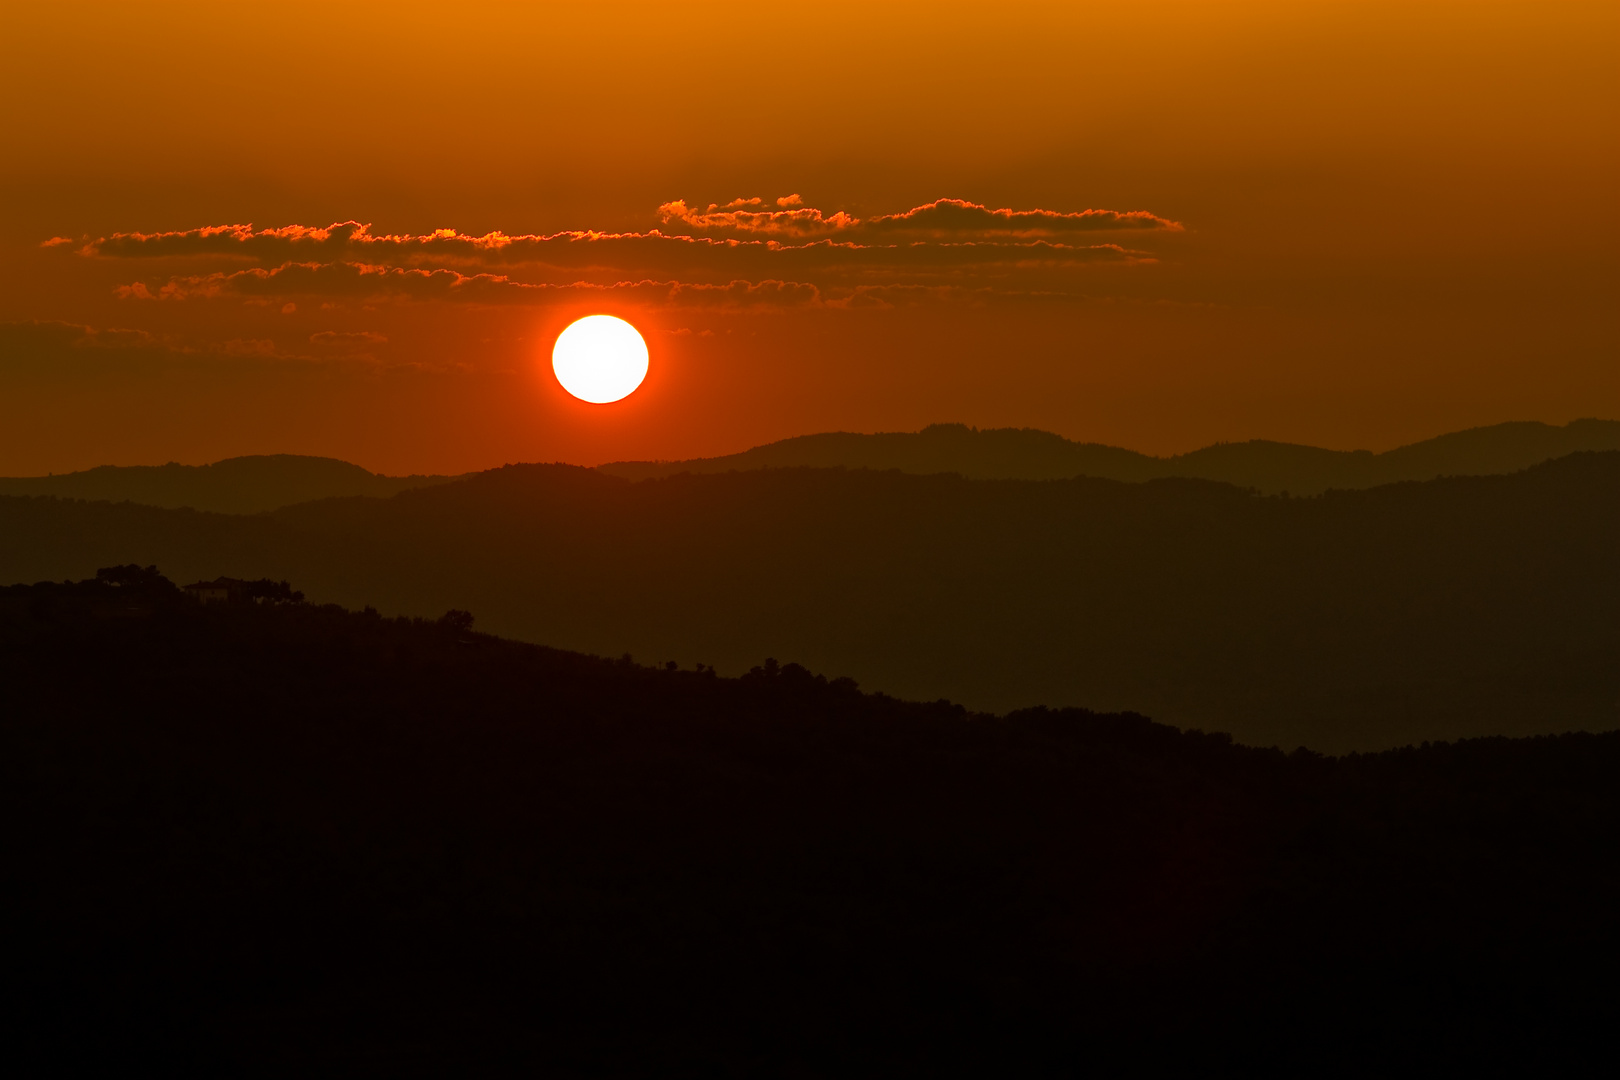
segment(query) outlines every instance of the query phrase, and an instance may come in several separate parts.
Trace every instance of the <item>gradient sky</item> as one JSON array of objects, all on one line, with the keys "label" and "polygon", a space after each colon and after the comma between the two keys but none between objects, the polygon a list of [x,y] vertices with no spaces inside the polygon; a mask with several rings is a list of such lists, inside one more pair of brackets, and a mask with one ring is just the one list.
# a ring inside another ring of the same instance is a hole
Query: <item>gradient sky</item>
[{"label": "gradient sky", "polygon": [[[1620,4],[1602,3],[806,3],[758,10],[715,4],[7,4],[0,19],[0,476],[279,451],[337,456],[382,472],[456,472],[517,461],[689,458],[821,430],[913,430],[936,420],[1043,429],[1160,454],[1253,437],[1378,450],[1479,423],[1620,416],[1619,236]],[[574,402],[549,375],[549,344],[570,319],[597,311],[628,317],[648,338],[653,367],[641,391],[609,407]]]}]

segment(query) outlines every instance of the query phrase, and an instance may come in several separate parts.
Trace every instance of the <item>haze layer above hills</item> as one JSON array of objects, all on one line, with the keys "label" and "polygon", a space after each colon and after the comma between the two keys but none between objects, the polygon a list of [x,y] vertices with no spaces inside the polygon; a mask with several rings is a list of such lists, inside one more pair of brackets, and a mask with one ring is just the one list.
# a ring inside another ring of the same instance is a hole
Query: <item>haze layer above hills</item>
[{"label": "haze layer above hills", "polygon": [[957,424],[936,424],[916,433],[826,433],[788,439],[724,457],[675,462],[614,462],[598,468],[629,479],[779,467],[832,467],[890,469],[919,474],[952,473],[979,479],[1057,479],[1082,476],[1131,481],[1178,477],[1216,480],[1267,493],[1318,494],[1331,488],[1354,489],[1407,480],[1426,480],[1448,475],[1486,475],[1513,472],[1556,457],[1583,450],[1620,450],[1620,421],[1588,419],[1559,427],[1536,422],[1512,422],[1451,433],[1375,455],[1368,451],[1338,451],[1262,440],[1220,444],[1163,459],[1101,444],[1073,442],[1048,432],[1029,429],[975,429]]},{"label": "haze layer above hills", "polygon": [[1035,704],[1136,710],[1179,726],[1229,731],[1246,742],[1344,751],[1463,736],[1616,728],[1620,715],[1620,452],[1574,454],[1516,474],[1407,483],[1305,499],[1267,497],[1209,481],[990,481],[863,470],[783,469],[680,476],[638,483],[571,466],[512,466],[383,499],[328,499],[253,517],[36,498],[0,498],[0,581],[65,580],[119,563],[157,564],[179,580],[220,575],[291,579],[313,599],[416,615],[469,608],[491,632],[586,652],[714,664],[735,673],[773,655],[911,699],[947,698],[994,712]]},{"label": "haze layer above hills", "polygon": [[280,454],[237,457],[197,467],[171,463],[159,466],[103,466],[78,472],[44,477],[0,478],[0,495],[41,495],[88,500],[123,501],[170,508],[186,507],[225,513],[256,513],[311,500],[342,496],[388,497],[402,490],[445,482],[452,477],[419,475],[391,477],[372,473],[356,465],[330,458]]}]

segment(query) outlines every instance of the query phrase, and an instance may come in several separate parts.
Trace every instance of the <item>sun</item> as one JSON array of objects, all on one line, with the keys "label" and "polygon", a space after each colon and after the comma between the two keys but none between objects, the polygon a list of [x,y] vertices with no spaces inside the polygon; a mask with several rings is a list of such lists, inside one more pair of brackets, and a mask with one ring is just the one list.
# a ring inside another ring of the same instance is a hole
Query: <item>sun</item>
[{"label": "sun", "polygon": [[571,395],[584,401],[598,404],[618,401],[635,391],[645,378],[649,364],[648,348],[640,333],[628,321],[609,315],[591,315],[573,322],[558,335],[552,353],[553,370],[559,382]]}]

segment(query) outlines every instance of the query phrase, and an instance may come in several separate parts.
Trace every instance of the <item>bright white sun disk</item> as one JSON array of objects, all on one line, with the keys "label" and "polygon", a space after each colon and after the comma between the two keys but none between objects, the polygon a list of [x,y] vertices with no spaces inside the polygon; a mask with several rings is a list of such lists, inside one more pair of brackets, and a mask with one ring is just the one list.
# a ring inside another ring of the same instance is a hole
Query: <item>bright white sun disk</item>
[{"label": "bright white sun disk", "polygon": [[564,329],[557,339],[552,353],[553,369],[560,384],[574,397],[592,403],[608,403],[622,399],[637,389],[648,372],[649,355],[645,340],[629,322],[611,315],[592,315],[577,320]]}]

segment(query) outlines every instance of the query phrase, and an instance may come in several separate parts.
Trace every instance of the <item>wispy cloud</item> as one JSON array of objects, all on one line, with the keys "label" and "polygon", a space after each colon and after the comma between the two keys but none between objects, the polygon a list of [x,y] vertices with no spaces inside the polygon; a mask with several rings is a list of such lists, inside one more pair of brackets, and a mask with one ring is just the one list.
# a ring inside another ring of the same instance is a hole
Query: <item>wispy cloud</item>
[{"label": "wispy cloud", "polygon": [[942,199],[898,214],[874,217],[863,223],[863,231],[872,236],[953,242],[969,241],[1059,239],[1083,233],[1127,231],[1132,232],[1152,231],[1183,232],[1183,224],[1143,211],[1119,211],[1094,209],[1066,212],[1041,209],[993,209],[963,200]]},{"label": "wispy cloud", "polygon": [[861,223],[858,219],[841,211],[828,215],[817,209],[804,207],[797,201],[777,209],[763,209],[763,200],[757,199],[735,200],[723,206],[711,204],[705,209],[693,209],[682,200],[665,203],[658,208],[660,219],[666,225],[675,224],[699,231],[729,231],[788,239],[820,238],[852,229]]},{"label": "wispy cloud", "polygon": [[159,347],[167,344],[148,331],[129,328],[96,328],[90,325],[54,320],[30,320],[26,321],[0,321],[0,343],[25,352],[29,346],[45,344],[85,349],[122,349]]},{"label": "wispy cloud", "polygon": [[793,306],[818,302],[821,293],[815,284],[771,279],[757,281],[701,282],[644,279],[603,284],[584,282],[560,284],[519,282],[505,276],[485,273],[469,275],[446,269],[429,270],[350,263],[290,263],[271,269],[258,268],[174,278],[154,290],[140,282],[115,287],[116,294],[123,299],[165,301],[235,297],[262,300],[310,297],[371,300],[432,300],[493,305],[536,304],[570,294],[610,293],[651,305],[724,307]]},{"label": "wispy cloud", "polygon": [[326,346],[345,346],[356,344],[368,346],[386,344],[388,340],[387,335],[370,331],[345,332],[333,331],[322,331],[310,335],[309,339],[312,344]]}]

